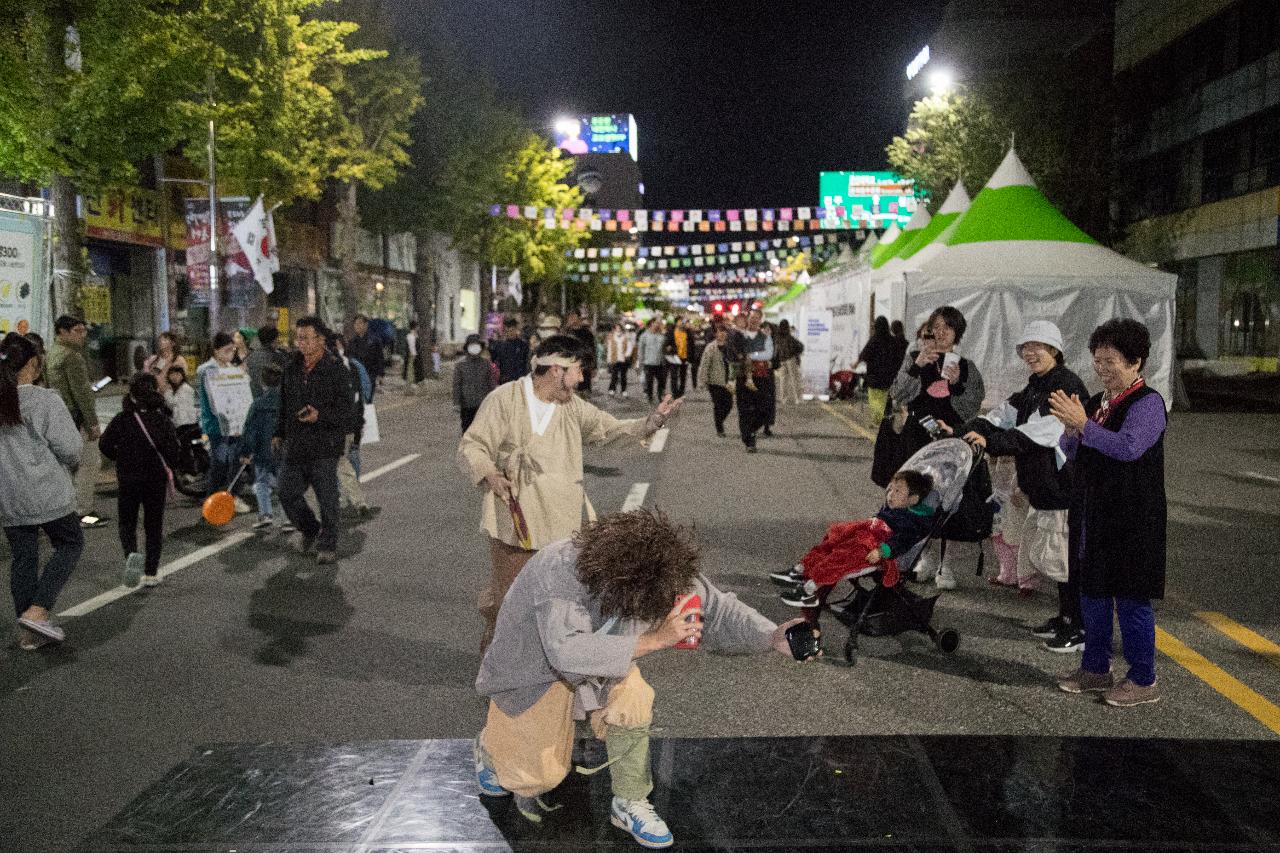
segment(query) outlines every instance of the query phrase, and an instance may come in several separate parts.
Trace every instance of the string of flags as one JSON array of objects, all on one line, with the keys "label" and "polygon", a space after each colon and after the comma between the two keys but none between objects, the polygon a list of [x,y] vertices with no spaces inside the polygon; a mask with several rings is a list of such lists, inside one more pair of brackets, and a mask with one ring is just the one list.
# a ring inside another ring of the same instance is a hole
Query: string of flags
[{"label": "string of flags", "polygon": [[659,270],[730,266],[770,260],[786,260],[797,254],[809,255],[812,250],[806,249],[791,250],[783,249],[718,255],[677,258],[648,258],[584,261],[570,264],[567,269],[578,272],[627,271],[636,270],[645,272],[655,269]]},{"label": "string of flags", "polygon": [[595,247],[566,250],[565,255],[576,259],[613,258],[637,258],[710,255],[749,252],[760,250],[818,246],[842,242],[841,235],[817,235],[749,241],[736,241],[716,243],[676,244],[657,246]]},{"label": "string of flags", "polygon": [[513,204],[492,204],[489,208],[490,216],[540,222],[544,227],[567,230],[620,231],[639,233],[652,232],[766,232],[881,229],[899,219],[898,204],[890,201],[887,211],[872,213],[859,206],[759,208],[739,209],[678,209],[672,210],[573,208],[554,208]]}]

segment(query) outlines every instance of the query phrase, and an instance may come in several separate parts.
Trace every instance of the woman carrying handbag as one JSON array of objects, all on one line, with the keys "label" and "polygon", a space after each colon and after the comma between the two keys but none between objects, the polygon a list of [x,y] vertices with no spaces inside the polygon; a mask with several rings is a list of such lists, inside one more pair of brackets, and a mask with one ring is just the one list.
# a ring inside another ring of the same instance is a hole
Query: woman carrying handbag
[{"label": "woman carrying handbag", "polygon": [[[117,470],[119,535],[125,559],[122,581],[126,587],[136,587],[140,581],[150,588],[160,583],[158,572],[161,556],[165,504],[174,493],[173,471],[180,452],[174,426],[154,375],[140,372],[130,381],[130,393],[124,398],[122,411],[112,419],[99,442],[102,454],[115,462]],[[145,540],[145,560],[137,547],[137,523],[140,508],[143,513]]]}]

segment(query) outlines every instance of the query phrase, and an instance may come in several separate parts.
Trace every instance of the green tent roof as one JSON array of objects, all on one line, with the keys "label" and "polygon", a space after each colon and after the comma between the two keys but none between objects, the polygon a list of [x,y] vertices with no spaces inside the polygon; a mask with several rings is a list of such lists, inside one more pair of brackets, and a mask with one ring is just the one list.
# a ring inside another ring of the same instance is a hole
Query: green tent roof
[{"label": "green tent roof", "polygon": [[878,242],[870,252],[870,261],[873,268],[877,267],[891,256],[891,248],[901,236],[902,232],[895,222],[882,234]]},{"label": "green tent roof", "polygon": [[1046,241],[1097,244],[1094,240],[1072,223],[1045,198],[1011,149],[996,173],[974,199],[969,209],[950,234],[947,245],[1000,241]]},{"label": "green tent roof", "polygon": [[915,232],[911,232],[911,239],[897,250],[892,256],[907,260],[918,252],[926,245],[934,241],[951,223],[955,221],[962,215],[961,211],[952,213],[940,213],[934,216],[925,228]]},{"label": "green tent roof", "polygon": [[807,289],[807,285],[796,281],[786,292],[780,294],[776,294],[764,303],[764,308],[767,309],[792,300],[804,293]]}]

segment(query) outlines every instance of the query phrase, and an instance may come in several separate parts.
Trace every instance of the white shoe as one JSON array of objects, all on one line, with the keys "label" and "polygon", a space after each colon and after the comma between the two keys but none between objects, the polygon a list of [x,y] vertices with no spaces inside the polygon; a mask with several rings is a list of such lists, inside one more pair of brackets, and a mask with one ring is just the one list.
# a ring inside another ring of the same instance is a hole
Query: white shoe
[{"label": "white shoe", "polygon": [[162,581],[161,577],[158,575],[144,575],[141,582],[143,587],[156,587],[160,585]]},{"label": "white shoe", "polygon": [[137,587],[143,574],[144,563],[144,559],[142,554],[135,552],[127,554],[124,565],[122,581],[123,585],[127,588],[132,588]]},{"label": "white shoe", "polygon": [[613,825],[630,833],[635,841],[646,848],[661,849],[671,847],[675,841],[668,827],[648,800],[624,800],[616,796],[612,798],[610,819]]},{"label": "white shoe", "polygon": [[246,514],[252,511],[252,508],[243,500],[237,497],[235,500],[235,512],[237,515],[242,514]]},{"label": "white shoe", "polygon": [[938,572],[934,579],[934,583],[938,589],[947,590],[951,590],[957,588],[957,583],[950,569],[944,566]]}]

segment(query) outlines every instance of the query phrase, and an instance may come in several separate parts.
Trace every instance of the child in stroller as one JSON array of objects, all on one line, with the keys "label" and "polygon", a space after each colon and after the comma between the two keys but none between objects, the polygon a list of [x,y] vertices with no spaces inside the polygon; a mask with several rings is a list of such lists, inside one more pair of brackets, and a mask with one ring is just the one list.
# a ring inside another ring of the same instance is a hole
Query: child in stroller
[{"label": "child in stroller", "polygon": [[[821,561],[823,546],[813,549],[803,562],[791,570],[770,575],[771,579],[787,587],[793,594],[788,603],[803,608],[806,619],[816,627],[822,610],[828,609],[850,629],[843,652],[848,663],[854,663],[859,635],[880,636],[916,631],[926,634],[944,653],[954,652],[959,644],[959,634],[950,628],[936,629],[931,624],[937,597],[922,597],[898,582],[900,574],[909,575],[926,544],[955,516],[973,473],[982,468],[983,454],[960,439],[949,438],[932,441],[910,457],[895,474],[887,490],[888,503],[881,513],[894,512],[892,519],[878,517],[833,526],[828,536],[845,531],[871,536],[866,541],[846,546],[842,555],[826,564]],[[833,586],[843,579],[853,581],[849,596],[828,603]],[[805,569],[812,562],[824,572],[810,576]],[[887,559],[883,545],[887,545],[891,559]],[[812,588],[803,588],[812,579]]]},{"label": "child in stroller", "polygon": [[789,571],[771,573],[770,579],[787,587],[782,596],[783,603],[808,610],[820,608],[836,585],[846,579],[853,579],[879,571],[884,571],[883,585],[890,587],[897,585],[899,574],[896,559],[928,536],[932,530],[934,509],[926,500],[933,489],[933,480],[928,474],[905,468],[895,473],[887,487],[885,504],[874,517],[831,525],[822,542],[812,549]]}]

